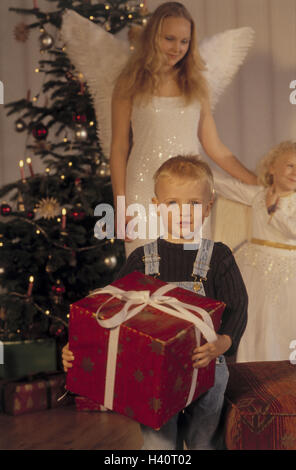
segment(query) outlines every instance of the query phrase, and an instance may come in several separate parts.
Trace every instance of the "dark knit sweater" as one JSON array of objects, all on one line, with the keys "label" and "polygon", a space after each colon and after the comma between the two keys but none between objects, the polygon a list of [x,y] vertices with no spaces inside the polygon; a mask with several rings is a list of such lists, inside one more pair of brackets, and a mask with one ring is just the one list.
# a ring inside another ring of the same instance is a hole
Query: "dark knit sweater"
[{"label": "dark knit sweater", "polygon": [[[231,251],[227,246],[222,243],[215,243],[208,273],[207,278],[203,283],[206,296],[226,303],[226,307],[223,313],[222,318],[221,326],[218,333],[230,336],[232,341],[232,345],[225,355],[229,356],[235,354],[247,322],[247,313],[248,299],[246,289],[239,270]],[[163,239],[158,239],[158,253],[160,257],[159,268],[160,274],[158,278],[166,282],[189,281],[193,281],[192,271],[197,252],[196,250],[183,250],[183,244],[171,243]],[[139,247],[131,253],[124,265],[117,276],[118,279],[134,271],[145,273],[145,266],[143,261],[144,251],[143,247]]]}]

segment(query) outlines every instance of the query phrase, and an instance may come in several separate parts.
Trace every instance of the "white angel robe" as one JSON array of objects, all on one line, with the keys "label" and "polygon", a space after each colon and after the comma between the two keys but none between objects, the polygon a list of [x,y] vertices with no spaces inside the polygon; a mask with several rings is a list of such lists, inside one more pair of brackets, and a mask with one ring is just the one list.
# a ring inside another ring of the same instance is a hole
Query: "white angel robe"
[{"label": "white angel robe", "polygon": [[[251,209],[252,225],[250,240],[233,253],[240,270],[249,295],[248,322],[240,343],[237,354],[237,362],[289,360],[292,351],[291,346],[296,339],[296,193],[280,199],[279,207],[271,218],[267,213],[266,204],[266,189],[260,186],[247,185],[215,171],[214,178],[216,191],[223,196],[237,202],[248,205]],[[237,221],[233,220],[232,229]]]}]

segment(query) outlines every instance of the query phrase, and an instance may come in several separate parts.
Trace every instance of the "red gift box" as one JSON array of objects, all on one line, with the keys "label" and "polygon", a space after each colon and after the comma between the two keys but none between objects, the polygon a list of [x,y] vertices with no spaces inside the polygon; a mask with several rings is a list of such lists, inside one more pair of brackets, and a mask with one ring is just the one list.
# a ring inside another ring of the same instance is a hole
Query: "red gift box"
[{"label": "red gift box", "polygon": [[75,399],[75,405],[77,410],[80,411],[101,411],[99,412],[107,411],[107,409],[98,403],[86,397],[76,396]]},{"label": "red gift box", "polygon": [[57,400],[65,393],[65,385],[66,377],[64,373],[58,372],[27,379],[21,379],[17,381],[8,381],[3,385],[2,389],[3,411],[8,414],[13,415],[20,415],[37,411],[45,410],[49,408],[54,408],[66,404]]},{"label": "red gift box", "polygon": [[[106,290],[118,289],[126,295],[143,295],[145,299],[144,307],[138,299],[133,300],[134,305],[139,305],[140,312],[122,323],[120,327],[108,329],[99,325],[96,314],[99,308],[101,323],[113,323],[121,314],[123,306],[128,307],[125,301],[104,292],[104,289],[71,305],[69,331],[69,349],[73,352],[75,359],[67,375],[67,389],[74,393],[88,398],[154,429],[158,429],[173,416],[214,385],[215,361],[211,362],[206,368],[194,369],[192,365],[192,353],[197,344],[197,331],[191,320],[184,320],[190,307],[190,318],[201,323],[203,329],[206,323],[199,321],[205,310],[210,315],[215,331],[219,329],[222,314],[225,307],[224,303],[198,295],[192,292],[161,281],[137,272],[134,272],[112,283]],[[186,304],[187,310],[180,312],[175,316],[167,305],[174,302],[178,305]],[[160,290],[171,289],[166,296],[159,297]],[[148,301],[158,295],[158,303]],[[207,341],[201,335],[200,345]]]}]

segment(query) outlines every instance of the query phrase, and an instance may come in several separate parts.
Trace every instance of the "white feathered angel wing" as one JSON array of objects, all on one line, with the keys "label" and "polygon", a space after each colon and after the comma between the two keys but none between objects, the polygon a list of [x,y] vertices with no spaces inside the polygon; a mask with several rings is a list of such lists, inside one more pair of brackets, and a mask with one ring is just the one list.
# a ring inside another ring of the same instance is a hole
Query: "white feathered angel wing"
[{"label": "white feathered angel wing", "polygon": [[91,95],[93,99],[98,128],[98,137],[104,154],[108,159],[110,154],[111,132],[111,101],[115,80],[126,63],[129,55],[129,47],[128,43],[118,39],[112,34],[109,33],[100,26],[83,17],[72,10],[66,10],[63,16],[63,21],[61,29],[61,37],[66,46],[66,52],[71,62],[75,67],[78,72],[82,73],[88,86]]},{"label": "white feathered angel wing", "polygon": [[254,37],[254,30],[250,27],[243,27],[224,31],[202,41],[199,48],[202,57],[206,63],[207,69],[204,73],[209,85],[211,106],[213,110],[220,97],[226,88],[231,82],[234,76],[245,59],[249,49],[253,43]]},{"label": "white feathered angel wing", "polygon": [[[111,139],[111,101],[115,80],[126,63],[129,55],[129,44],[119,39],[91,21],[83,17],[72,10],[65,10],[61,31],[61,36],[66,45],[66,51],[71,62],[79,72],[83,74],[87,83],[94,102],[94,106],[98,127],[98,137],[105,156],[109,159]],[[244,27],[223,32],[203,40],[200,46],[200,52],[207,65],[207,71],[204,72],[209,84],[212,109],[216,105],[220,96],[231,82],[244,60],[253,41],[254,31],[249,27]]]}]

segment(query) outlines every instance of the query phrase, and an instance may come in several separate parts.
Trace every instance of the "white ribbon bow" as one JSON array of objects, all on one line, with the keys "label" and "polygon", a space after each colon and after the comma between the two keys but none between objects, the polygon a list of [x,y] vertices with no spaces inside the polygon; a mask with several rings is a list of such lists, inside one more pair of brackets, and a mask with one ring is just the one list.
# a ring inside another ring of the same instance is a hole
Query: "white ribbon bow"
[{"label": "white ribbon bow", "polygon": [[[178,286],[172,284],[166,284],[151,294],[149,290],[139,291],[125,291],[111,285],[94,291],[89,296],[101,294],[111,294],[110,298],[100,306],[96,313],[96,317],[98,322],[101,326],[110,330],[108,349],[105,388],[104,406],[109,409],[113,409],[113,402],[118,341],[120,325],[137,314],[149,305],[166,313],[194,324],[197,343],[199,345],[201,332],[208,342],[212,342],[217,339],[212,320],[207,311],[199,307],[182,302],[175,298],[164,294]],[[104,306],[113,298],[117,298],[125,302],[124,306],[119,312],[109,319],[101,319],[100,313]],[[198,369],[194,368],[190,390],[186,405],[187,407],[192,401],[196,387]],[[202,319],[193,314],[190,310],[199,313]]]},{"label": "white ribbon bow", "polygon": [[[95,291],[89,295],[106,294],[111,294],[110,298],[100,306],[96,313],[97,321],[102,327],[110,329],[115,328],[134,316],[144,309],[148,305],[174,316],[186,320],[195,325],[201,332],[208,342],[214,342],[217,338],[211,318],[207,311],[199,307],[182,302],[175,298],[163,294],[177,287],[172,284],[167,284],[158,289],[151,294],[149,290],[139,291],[125,291],[113,286],[109,286]],[[100,319],[100,313],[105,304],[115,297],[125,302],[122,309],[110,319]],[[194,315],[190,310],[199,313],[203,320]],[[137,307],[131,308],[133,305],[137,305]]]}]

